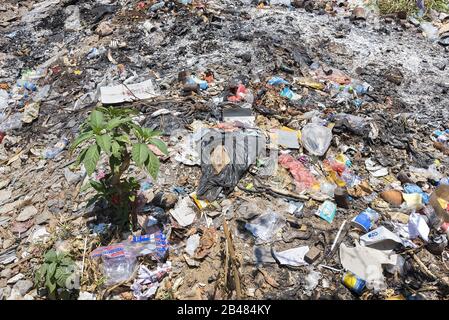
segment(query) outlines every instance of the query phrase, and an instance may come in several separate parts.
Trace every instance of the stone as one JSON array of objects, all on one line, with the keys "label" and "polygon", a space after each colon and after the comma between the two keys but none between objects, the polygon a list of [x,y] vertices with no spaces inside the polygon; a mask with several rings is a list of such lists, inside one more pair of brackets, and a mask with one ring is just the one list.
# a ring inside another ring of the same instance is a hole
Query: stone
[{"label": "stone", "polygon": [[11,278],[7,281],[7,284],[14,284],[25,277],[24,276],[22,273],[20,273],[16,275]]},{"label": "stone", "polygon": [[108,23],[104,21],[105,22],[100,23],[97,28],[96,31],[97,34],[103,37],[106,36],[110,35],[114,32],[113,31],[112,27]]},{"label": "stone", "polygon": [[64,24],[64,27],[66,31],[78,31],[82,29],[81,23],[80,20],[80,10],[77,6],[71,5],[66,8],[66,11],[69,15]]},{"label": "stone", "polygon": [[5,250],[11,247],[15,242],[15,240],[11,238],[7,239],[6,238],[3,242],[2,248]]},{"label": "stone", "polygon": [[0,190],[0,203],[1,203],[7,200],[11,197],[12,193],[10,190]]},{"label": "stone", "polygon": [[34,206],[31,205],[24,208],[21,213],[17,216],[16,221],[23,222],[28,220],[34,216],[35,216],[38,211],[37,210]]},{"label": "stone", "polygon": [[5,278],[11,278],[12,272],[12,270],[8,268],[9,269],[5,269],[0,272],[0,277]]},{"label": "stone", "polygon": [[10,296],[11,292],[11,287],[7,286],[3,288],[2,287],[3,293],[3,299],[5,299]]},{"label": "stone", "polygon": [[392,68],[388,70],[387,70],[385,74],[385,78],[389,81],[397,85],[400,85],[402,82],[404,77],[402,72],[397,68]]},{"label": "stone", "polygon": [[33,282],[32,281],[27,279],[28,280],[20,280],[14,285],[13,289],[17,290],[20,294],[22,296],[23,296],[31,290],[33,286]]},{"label": "stone", "polygon": [[310,248],[310,249],[304,257],[304,259],[307,263],[311,264],[315,262],[320,256],[321,254],[321,250],[318,248],[314,246]]},{"label": "stone", "polygon": [[35,224],[37,225],[42,224],[46,222],[50,219],[51,219],[52,215],[48,210],[44,210],[43,212],[37,215],[36,214],[35,220]]},{"label": "stone", "polygon": [[220,211],[207,211],[206,213],[209,217],[213,218],[218,216],[222,214],[221,213]]},{"label": "stone", "polygon": [[1,206],[0,210],[0,214],[7,214],[13,211],[17,207],[19,206],[18,200],[12,203],[4,204],[6,205]]},{"label": "stone", "polygon": [[352,12],[352,19],[357,20],[365,20],[366,18],[366,12],[364,8],[359,6],[355,8],[354,8]]}]

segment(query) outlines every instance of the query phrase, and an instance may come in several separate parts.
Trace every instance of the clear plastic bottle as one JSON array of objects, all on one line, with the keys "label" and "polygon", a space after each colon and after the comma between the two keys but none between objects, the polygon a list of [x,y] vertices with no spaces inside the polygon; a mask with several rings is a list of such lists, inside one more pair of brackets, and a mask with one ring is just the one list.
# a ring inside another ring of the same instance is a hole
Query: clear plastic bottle
[{"label": "clear plastic bottle", "polygon": [[96,248],[91,254],[91,258],[101,258],[103,263],[103,271],[105,276],[107,277],[106,284],[111,285],[129,279],[135,270],[138,256],[149,255],[158,261],[161,261],[166,255],[168,251],[168,243],[164,234],[160,231],[150,235],[136,236],[131,240],[108,246]]}]

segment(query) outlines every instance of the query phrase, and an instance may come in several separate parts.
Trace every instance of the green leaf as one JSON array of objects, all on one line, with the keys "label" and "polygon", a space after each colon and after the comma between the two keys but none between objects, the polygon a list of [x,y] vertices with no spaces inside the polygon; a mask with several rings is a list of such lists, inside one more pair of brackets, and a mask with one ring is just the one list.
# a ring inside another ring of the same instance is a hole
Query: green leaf
[{"label": "green leaf", "polygon": [[122,146],[121,148],[120,144],[116,141],[112,141],[111,148],[112,153],[113,157],[118,158],[120,158]]},{"label": "green leaf", "polygon": [[73,142],[70,147],[70,150],[73,151],[78,145],[87,140],[88,140],[93,137],[94,134],[93,131],[86,131],[88,132],[81,133]]},{"label": "green leaf", "polygon": [[45,278],[46,272],[48,268],[49,265],[45,263],[43,264],[42,264],[40,268],[35,272],[35,283],[36,285],[40,285],[42,283]]},{"label": "green leaf", "polygon": [[142,143],[138,143],[133,145],[132,150],[132,157],[135,163],[140,167],[142,167],[147,159],[148,159],[150,150],[149,149],[147,145]]},{"label": "green leaf", "polygon": [[102,183],[98,182],[99,181],[90,180],[89,182],[92,187],[97,191],[99,192],[103,191],[104,188]]},{"label": "green leaf", "polygon": [[48,267],[46,275],[46,278],[49,279],[54,275],[57,267],[57,262],[52,262]]},{"label": "green leaf", "polygon": [[97,163],[99,159],[100,155],[100,148],[97,144],[93,144],[95,145],[90,146],[87,151],[84,157],[83,163],[89,176],[95,171]]},{"label": "green leaf", "polygon": [[70,266],[74,264],[73,260],[69,257],[65,257],[61,260],[60,264],[63,266]]},{"label": "green leaf", "polygon": [[78,167],[84,160],[84,158],[88,149],[88,147],[87,147],[83,149],[78,156],[76,161],[75,163],[75,167]]},{"label": "green leaf", "polygon": [[105,126],[104,121],[104,114],[101,112],[97,110],[93,110],[90,116],[90,124],[94,131],[100,131]]},{"label": "green leaf", "polygon": [[92,188],[91,184],[88,182],[84,184],[80,189],[80,193],[82,193],[91,188]]},{"label": "green leaf", "polygon": [[162,134],[162,132],[157,130],[152,130],[148,128],[142,128],[143,134],[146,140],[147,139],[157,136],[161,136]]},{"label": "green leaf", "polygon": [[95,138],[97,143],[101,148],[101,149],[109,155],[111,152],[111,138],[108,134],[104,134],[100,136],[95,136]]},{"label": "green leaf", "polygon": [[45,284],[45,285],[48,289],[50,294],[54,292],[56,289],[56,283],[54,283],[51,279],[47,278]]},{"label": "green leaf", "polygon": [[128,117],[124,118],[117,118],[119,117],[111,119],[106,125],[106,129],[109,130],[111,130],[121,125],[132,121],[132,119]]},{"label": "green leaf", "polygon": [[44,258],[45,262],[49,263],[56,262],[57,260],[57,254],[55,250],[49,250],[49,251],[45,253]]},{"label": "green leaf", "polygon": [[119,142],[122,142],[126,144],[130,144],[131,142],[129,136],[125,135],[120,135],[122,136],[115,137],[114,139]]},{"label": "green leaf", "polygon": [[166,155],[168,154],[168,150],[166,145],[162,140],[154,138],[151,138],[150,140],[150,144],[154,145],[162,152]]},{"label": "green leaf", "polygon": [[154,153],[150,151],[149,154],[149,156],[145,164],[145,166],[148,172],[153,178],[156,181],[159,169],[160,164],[159,161],[159,160],[154,154]]},{"label": "green leaf", "polygon": [[139,126],[133,123],[132,123],[129,125],[133,128],[134,134],[138,139],[142,139],[143,138],[144,140],[144,134],[143,129]]}]

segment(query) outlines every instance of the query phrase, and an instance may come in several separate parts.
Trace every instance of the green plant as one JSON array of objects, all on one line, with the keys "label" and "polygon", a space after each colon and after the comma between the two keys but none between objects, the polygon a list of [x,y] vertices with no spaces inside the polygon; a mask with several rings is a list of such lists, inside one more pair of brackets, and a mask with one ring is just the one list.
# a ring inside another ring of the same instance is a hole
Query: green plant
[{"label": "green plant", "polygon": [[[378,4],[379,9],[382,14],[388,14],[401,12],[405,12],[409,15],[418,12],[418,8],[416,0],[371,0]],[[423,15],[427,15],[431,9],[435,10],[439,12],[444,12],[449,13],[449,3],[445,0],[424,0],[424,4],[426,11]]]},{"label": "green plant", "polygon": [[127,171],[132,161],[139,167],[145,170],[156,180],[160,164],[156,155],[150,150],[149,145],[153,145],[166,155],[168,151],[164,142],[156,137],[162,134],[158,131],[155,131],[136,125],[130,117],[137,112],[129,109],[97,107],[81,126],[80,134],[71,145],[72,151],[84,142],[89,142],[87,146],[81,150],[75,165],[84,164],[87,173],[90,177],[97,168],[98,161],[103,153],[109,158],[109,172],[98,180],[90,180],[90,186],[96,190],[97,194],[90,200],[90,204],[102,199],[106,200],[114,210],[114,221],[123,227],[127,223],[131,214],[133,227],[137,220],[133,205],[136,199],[136,193],[140,186],[134,177],[123,178],[123,174]]},{"label": "green plant", "polygon": [[[70,290],[74,289],[74,283],[76,280],[76,266],[73,260],[66,253],[58,253],[54,250],[49,250],[44,256],[44,262],[35,273],[35,286],[44,286],[47,288],[49,297],[54,299],[61,298],[68,298],[70,294]],[[57,289],[63,289],[59,294]]]}]

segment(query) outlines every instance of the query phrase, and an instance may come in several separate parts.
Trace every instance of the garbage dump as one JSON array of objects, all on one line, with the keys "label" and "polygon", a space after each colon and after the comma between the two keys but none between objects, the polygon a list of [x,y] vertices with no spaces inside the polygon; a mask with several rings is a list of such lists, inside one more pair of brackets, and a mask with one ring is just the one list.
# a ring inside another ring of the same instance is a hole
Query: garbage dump
[{"label": "garbage dump", "polygon": [[420,1],[304,1],[196,0],[191,1],[89,0],[9,0],[0,5],[0,300],[188,300],[274,299],[393,300],[445,300],[449,291],[449,79],[448,74],[449,4],[431,7]]}]

